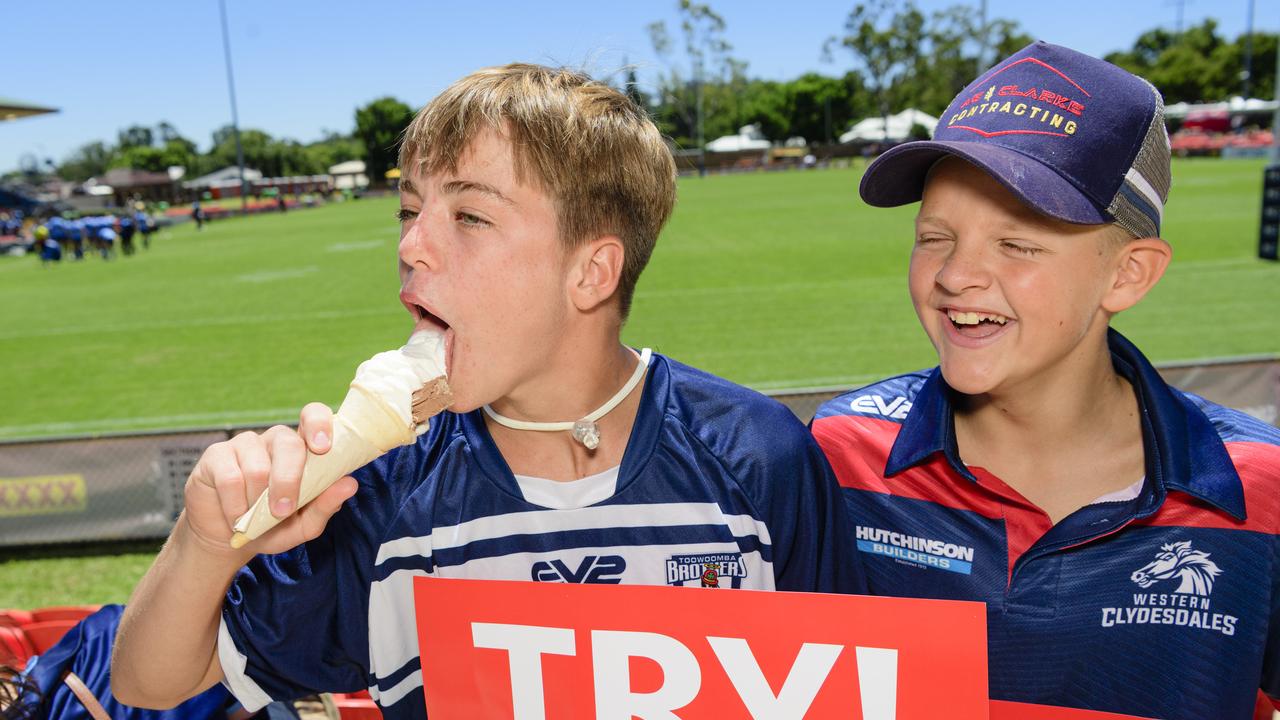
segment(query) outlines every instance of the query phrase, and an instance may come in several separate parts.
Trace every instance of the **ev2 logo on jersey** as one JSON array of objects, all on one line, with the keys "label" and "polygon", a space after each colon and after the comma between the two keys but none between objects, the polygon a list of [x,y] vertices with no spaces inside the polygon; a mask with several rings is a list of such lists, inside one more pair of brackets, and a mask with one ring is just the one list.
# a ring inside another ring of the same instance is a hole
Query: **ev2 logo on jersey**
[{"label": "ev2 logo on jersey", "polygon": [[591,583],[598,584],[619,584],[626,567],[625,558],[616,555],[602,556],[587,555],[575,567],[571,567],[560,559],[535,562],[531,569],[532,580],[538,582]]},{"label": "ev2 logo on jersey", "polygon": [[1128,607],[1102,607],[1102,628],[1130,625],[1167,625],[1197,628],[1218,632],[1228,636],[1234,635],[1238,617],[1210,610],[1210,598],[1216,578],[1224,572],[1210,558],[1210,553],[1193,549],[1189,540],[1163,544],[1153,560],[1130,573],[1130,580],[1144,590],[1166,580],[1177,581],[1179,585],[1171,592],[1141,592],[1132,594],[1132,605]]},{"label": "ev2 logo on jersey", "polygon": [[904,421],[913,404],[904,397],[896,397],[886,404],[885,399],[879,395],[861,395],[853,399],[850,405],[852,410],[856,412],[883,416]]}]

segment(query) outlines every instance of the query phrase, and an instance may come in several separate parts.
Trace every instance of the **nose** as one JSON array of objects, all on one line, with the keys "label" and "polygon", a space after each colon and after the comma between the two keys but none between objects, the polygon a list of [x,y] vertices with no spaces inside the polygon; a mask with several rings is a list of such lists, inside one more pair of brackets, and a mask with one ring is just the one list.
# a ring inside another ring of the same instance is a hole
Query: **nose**
[{"label": "nose", "polygon": [[935,277],[936,283],[949,294],[957,295],[969,290],[986,288],[990,283],[990,276],[987,255],[983,247],[978,243],[957,240],[953,245],[949,253],[944,257]]},{"label": "nose", "polygon": [[420,214],[405,222],[402,228],[398,252],[401,263],[412,269],[437,267],[439,262],[439,252],[432,242],[434,234],[427,229],[429,224],[427,212],[425,208]]}]

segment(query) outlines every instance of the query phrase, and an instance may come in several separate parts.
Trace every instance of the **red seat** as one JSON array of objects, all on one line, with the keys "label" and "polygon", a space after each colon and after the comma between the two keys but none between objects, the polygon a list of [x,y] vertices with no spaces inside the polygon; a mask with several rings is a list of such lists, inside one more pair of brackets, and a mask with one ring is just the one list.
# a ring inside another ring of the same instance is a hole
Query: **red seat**
[{"label": "red seat", "polygon": [[365,698],[354,697],[354,695],[334,696],[334,703],[342,720],[382,720],[383,715],[373,700],[368,698],[367,693]]},{"label": "red seat", "polygon": [[0,626],[0,664],[7,664],[14,667],[22,668],[31,656],[38,653],[21,628],[6,626]]},{"label": "red seat", "polygon": [[79,620],[53,620],[45,622],[35,622],[21,628],[37,654],[45,652],[59,641],[65,633],[77,624]]},{"label": "red seat", "polygon": [[85,605],[83,606],[62,606],[43,608],[34,610],[30,613],[34,622],[41,622],[65,620],[79,621],[100,609],[101,605]]},{"label": "red seat", "polygon": [[35,621],[32,615],[29,611],[14,609],[0,609],[0,626],[9,627],[20,627]]}]

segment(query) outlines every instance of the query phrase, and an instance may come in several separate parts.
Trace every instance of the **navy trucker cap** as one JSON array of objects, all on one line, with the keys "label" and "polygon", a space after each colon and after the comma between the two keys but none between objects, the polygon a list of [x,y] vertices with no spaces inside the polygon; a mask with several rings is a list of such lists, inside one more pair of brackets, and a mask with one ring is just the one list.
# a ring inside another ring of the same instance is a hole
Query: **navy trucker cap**
[{"label": "navy trucker cap", "polygon": [[1159,92],[1145,80],[1105,61],[1056,45],[1037,41],[1008,58],[971,83],[955,98],[940,119],[932,140],[908,142],[888,150],[867,168],[860,185],[860,195],[870,206],[889,207],[920,201],[928,171],[942,157],[955,155],[983,169],[1029,206],[1050,217],[1077,224],[1117,223],[1137,237],[1158,237],[1165,202],[1171,184],[1169,139],[1164,125],[1164,105]]}]

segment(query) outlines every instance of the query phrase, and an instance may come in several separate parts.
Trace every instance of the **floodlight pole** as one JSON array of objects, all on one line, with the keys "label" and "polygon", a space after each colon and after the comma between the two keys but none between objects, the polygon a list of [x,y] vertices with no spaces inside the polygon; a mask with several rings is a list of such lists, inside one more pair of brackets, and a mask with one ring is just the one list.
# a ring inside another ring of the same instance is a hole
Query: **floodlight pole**
[{"label": "floodlight pole", "polygon": [[1273,91],[1277,105],[1273,113],[1273,118],[1271,130],[1273,135],[1273,142],[1270,160],[1271,165],[1275,165],[1280,164],[1280,52],[1277,52],[1277,56],[1276,71],[1277,73]]},{"label": "floodlight pole", "polygon": [[1249,0],[1246,20],[1247,24],[1246,31],[1245,66],[1243,73],[1243,99],[1248,100],[1251,94],[1253,49],[1253,34],[1254,12],[1255,3],[1254,0]]},{"label": "floodlight pole", "polygon": [[983,73],[987,68],[987,60],[988,46],[990,41],[989,34],[989,28],[987,24],[987,0],[981,0],[980,5],[980,47],[977,65],[979,74]]},{"label": "floodlight pole", "polygon": [[245,179],[244,159],[238,127],[238,117],[231,57],[226,11],[225,0],[219,0],[223,41],[232,115],[232,126],[238,164],[240,185],[240,192],[242,203],[242,214],[247,214],[247,185]]}]

